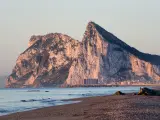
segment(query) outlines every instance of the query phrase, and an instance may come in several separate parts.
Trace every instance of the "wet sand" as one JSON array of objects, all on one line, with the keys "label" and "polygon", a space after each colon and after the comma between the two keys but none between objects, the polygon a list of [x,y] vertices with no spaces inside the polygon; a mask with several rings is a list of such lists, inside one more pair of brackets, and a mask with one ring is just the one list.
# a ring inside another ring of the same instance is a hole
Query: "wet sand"
[{"label": "wet sand", "polygon": [[91,97],[87,98],[75,99],[74,100],[82,101],[83,102],[73,104],[57,106],[44,108],[39,109],[30,111],[15,113],[10,115],[2,116],[1,115],[0,120],[160,120],[160,96],[141,96],[135,95],[129,94],[131,95],[115,96],[111,96]]}]

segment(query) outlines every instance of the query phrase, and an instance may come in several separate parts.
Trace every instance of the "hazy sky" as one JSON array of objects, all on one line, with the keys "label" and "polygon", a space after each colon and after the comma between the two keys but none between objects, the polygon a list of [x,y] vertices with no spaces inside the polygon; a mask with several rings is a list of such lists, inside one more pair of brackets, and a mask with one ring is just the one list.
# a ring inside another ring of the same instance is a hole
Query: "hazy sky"
[{"label": "hazy sky", "polygon": [[45,34],[47,33],[58,32],[67,34],[76,39],[81,40],[87,23],[91,20],[95,22],[114,34],[121,39],[130,45],[133,46],[142,51],[156,54],[160,54],[159,39],[160,41],[160,0],[0,0],[0,64],[0,75],[5,75],[10,73],[12,69],[19,54],[25,50],[31,35]]}]

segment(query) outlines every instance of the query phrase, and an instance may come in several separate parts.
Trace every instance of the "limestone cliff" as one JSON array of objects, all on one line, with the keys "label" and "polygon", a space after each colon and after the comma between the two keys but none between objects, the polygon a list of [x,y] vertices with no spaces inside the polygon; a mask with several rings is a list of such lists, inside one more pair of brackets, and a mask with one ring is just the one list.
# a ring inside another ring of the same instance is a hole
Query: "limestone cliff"
[{"label": "limestone cliff", "polygon": [[13,70],[12,74],[8,77],[7,82],[7,87],[50,87],[59,84],[63,84],[67,78],[70,67],[72,63],[78,56],[80,52],[81,46],[80,42],[71,38],[70,36],[59,34],[61,33],[56,33],[52,34],[48,34],[44,36],[32,36],[29,42],[29,46],[28,49],[23,52],[18,58],[16,62],[16,65]]},{"label": "limestone cliff", "polygon": [[112,34],[108,32],[98,25],[92,22],[89,22],[83,38],[82,43],[66,35],[60,34],[61,33],[48,34],[44,36],[32,36],[30,40],[28,45],[28,49],[21,54],[16,61],[16,65],[13,70],[12,74],[8,77],[6,87],[50,87],[59,85],[63,86],[70,85],[84,85],[84,79],[96,79],[100,85],[114,83],[119,84],[124,81],[128,81],[132,82],[152,83],[160,81],[160,56],[142,53],[135,49],[131,47],[116,37]]}]

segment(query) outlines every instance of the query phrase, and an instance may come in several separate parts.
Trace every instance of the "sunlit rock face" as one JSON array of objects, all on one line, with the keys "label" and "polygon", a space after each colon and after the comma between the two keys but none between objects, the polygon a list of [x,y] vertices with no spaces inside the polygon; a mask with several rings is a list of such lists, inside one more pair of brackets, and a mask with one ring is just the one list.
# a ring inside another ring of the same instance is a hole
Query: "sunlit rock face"
[{"label": "sunlit rock face", "polygon": [[160,57],[155,55],[145,54],[140,52],[134,48],[131,47],[116,37],[112,34],[108,32],[98,25],[93,22],[89,22],[83,37],[82,42],[80,42],[66,35],[60,34],[61,33],[48,34],[44,36],[32,36],[29,42],[27,50],[22,53],[18,58],[16,62],[16,65],[13,70],[12,74],[8,77],[6,87],[51,87],[55,86],[78,85],[84,85],[84,79],[97,79],[99,85],[114,83],[119,84],[124,81],[148,83],[152,83],[160,81]]},{"label": "sunlit rock face", "polygon": [[13,70],[12,74],[8,77],[7,82],[7,87],[48,87],[53,86],[57,84],[63,84],[67,78],[70,67],[72,63],[78,56],[81,50],[81,45],[79,41],[75,40],[68,36],[62,34],[57,33],[53,34],[48,34],[44,36],[32,36],[30,41],[29,44],[29,48],[22,53],[18,58],[16,62],[16,65]]},{"label": "sunlit rock face", "polygon": [[[153,81],[160,80],[160,76],[159,72],[160,68],[159,69],[160,65],[158,61],[160,58],[159,56],[152,55],[141,53],[135,49],[129,46],[110,33],[105,30],[98,25],[92,22],[91,21],[88,25],[86,30],[82,41],[83,47],[83,54],[72,64],[67,81],[68,84],[72,84],[75,85],[80,84],[84,85],[84,79],[91,79],[89,78],[98,79],[98,84],[107,84],[115,82],[121,83],[119,82],[123,81],[127,81],[125,80],[134,81],[148,82]],[[154,59],[156,58],[157,60]]]}]

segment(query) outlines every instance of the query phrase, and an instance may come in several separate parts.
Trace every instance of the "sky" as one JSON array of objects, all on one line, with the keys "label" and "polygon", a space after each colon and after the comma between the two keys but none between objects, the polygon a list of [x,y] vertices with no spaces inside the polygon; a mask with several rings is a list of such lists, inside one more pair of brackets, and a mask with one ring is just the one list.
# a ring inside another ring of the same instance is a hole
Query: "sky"
[{"label": "sky", "polygon": [[160,0],[97,0],[0,0],[0,56],[0,76],[2,76],[10,74],[15,64],[17,58],[27,47],[29,39],[33,35],[44,35],[48,33],[52,33],[57,32],[67,34],[72,37],[76,39],[81,41],[83,35],[87,24],[89,21],[93,21],[112,33],[125,42],[143,52],[151,53],[160,55],[159,41],[160,39]]}]

